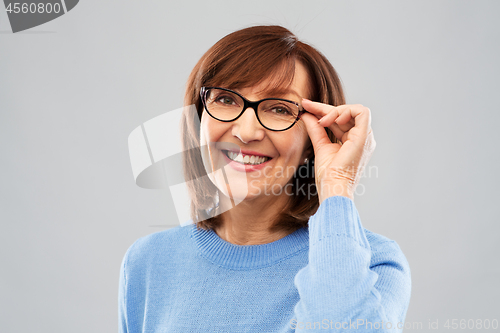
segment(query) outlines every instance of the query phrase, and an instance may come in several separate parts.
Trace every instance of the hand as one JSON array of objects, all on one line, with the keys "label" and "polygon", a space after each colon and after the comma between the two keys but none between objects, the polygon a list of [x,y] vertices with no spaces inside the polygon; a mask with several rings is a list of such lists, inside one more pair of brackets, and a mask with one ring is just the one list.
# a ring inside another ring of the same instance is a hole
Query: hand
[{"label": "hand", "polygon": [[[370,109],[359,104],[335,106],[303,99],[302,106],[309,113],[304,113],[301,118],[305,124],[315,152],[315,175],[320,203],[330,196],[341,195],[354,199],[354,192],[364,169],[375,148],[376,144],[371,127],[371,118]],[[332,142],[323,127],[328,127],[342,144]]]}]

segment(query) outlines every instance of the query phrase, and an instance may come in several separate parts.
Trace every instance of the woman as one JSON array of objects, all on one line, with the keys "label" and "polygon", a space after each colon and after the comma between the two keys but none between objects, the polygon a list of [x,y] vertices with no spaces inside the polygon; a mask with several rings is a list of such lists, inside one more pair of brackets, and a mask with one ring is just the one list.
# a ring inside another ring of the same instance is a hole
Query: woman
[{"label": "woman", "polygon": [[202,57],[193,70],[187,85],[185,103],[196,106],[201,126],[187,112],[182,121],[185,177],[200,180],[190,183],[193,224],[160,232],[141,238],[130,247],[123,260],[120,277],[119,320],[121,332],[281,332],[338,330],[401,332],[410,297],[410,273],[407,261],[395,242],[363,228],[353,201],[355,187],[376,144],[370,125],[370,110],[362,105],[346,105],[339,78],[328,60],[312,47],[297,40],[291,32],[281,26],[256,26],[237,31],[221,39]]}]

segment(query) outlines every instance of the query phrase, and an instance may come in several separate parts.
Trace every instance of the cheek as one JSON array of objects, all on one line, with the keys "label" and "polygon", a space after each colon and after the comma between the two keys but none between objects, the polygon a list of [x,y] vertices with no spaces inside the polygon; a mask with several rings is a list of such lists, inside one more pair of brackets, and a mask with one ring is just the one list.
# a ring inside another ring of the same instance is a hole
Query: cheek
[{"label": "cheek", "polygon": [[308,138],[307,133],[301,130],[296,130],[288,136],[282,140],[280,140],[280,146],[282,149],[283,155],[287,156],[288,160],[295,159],[299,159],[306,146]]},{"label": "cheek", "polygon": [[304,121],[300,121],[295,125],[297,128],[297,132],[296,137],[300,139],[304,144],[309,141],[309,137],[306,126],[305,125],[303,122]]},{"label": "cheek", "polygon": [[213,122],[211,118],[204,115],[202,118],[200,126],[201,127],[200,134],[200,140],[201,144],[205,144],[209,142],[215,142],[221,134],[220,125],[216,123]]}]

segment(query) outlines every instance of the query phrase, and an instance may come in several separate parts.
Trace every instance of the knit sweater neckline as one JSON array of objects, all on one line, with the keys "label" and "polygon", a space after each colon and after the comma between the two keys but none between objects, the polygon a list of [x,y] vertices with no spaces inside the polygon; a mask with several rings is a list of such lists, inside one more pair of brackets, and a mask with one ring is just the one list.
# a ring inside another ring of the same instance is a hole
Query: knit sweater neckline
[{"label": "knit sweater neckline", "polygon": [[309,233],[307,227],[303,227],[280,239],[270,243],[254,245],[237,245],[226,241],[219,237],[214,230],[197,229],[196,224],[192,224],[191,236],[196,244],[201,255],[215,264],[231,269],[238,270],[246,270],[257,269],[271,266],[308,248],[309,242]]}]

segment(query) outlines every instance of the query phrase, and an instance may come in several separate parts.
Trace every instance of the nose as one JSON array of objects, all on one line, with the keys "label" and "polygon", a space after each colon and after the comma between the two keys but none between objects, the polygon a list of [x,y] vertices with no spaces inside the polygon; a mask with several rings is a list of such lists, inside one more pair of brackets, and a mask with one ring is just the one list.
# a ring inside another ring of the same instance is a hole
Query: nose
[{"label": "nose", "polygon": [[232,130],[232,134],[240,139],[245,144],[255,140],[259,141],[263,139],[265,134],[265,129],[259,122],[256,116],[254,109],[249,107],[243,113],[238,119],[233,122]]}]

